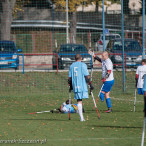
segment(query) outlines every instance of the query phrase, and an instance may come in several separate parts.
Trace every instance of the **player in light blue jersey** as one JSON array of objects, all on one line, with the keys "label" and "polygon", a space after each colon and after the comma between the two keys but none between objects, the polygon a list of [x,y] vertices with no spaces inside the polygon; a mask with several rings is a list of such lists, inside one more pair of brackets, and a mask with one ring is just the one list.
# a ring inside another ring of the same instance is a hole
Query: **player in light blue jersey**
[{"label": "player in light blue jersey", "polygon": [[82,60],[82,58],[80,54],[76,54],[75,58],[76,62],[72,63],[71,67],[70,65],[69,73],[69,77],[68,82],[70,85],[71,88],[71,85],[74,93],[74,99],[77,99],[78,105],[77,103],[78,112],[80,116],[80,121],[85,121],[83,116],[82,103],[82,99],[88,99],[88,92],[87,83],[92,91],[94,89],[90,81],[89,77],[89,73],[87,67],[87,65],[86,64],[81,62]]},{"label": "player in light blue jersey", "polygon": [[146,116],[146,73],[143,77],[144,79],[143,89],[144,93],[144,108],[145,118]]}]

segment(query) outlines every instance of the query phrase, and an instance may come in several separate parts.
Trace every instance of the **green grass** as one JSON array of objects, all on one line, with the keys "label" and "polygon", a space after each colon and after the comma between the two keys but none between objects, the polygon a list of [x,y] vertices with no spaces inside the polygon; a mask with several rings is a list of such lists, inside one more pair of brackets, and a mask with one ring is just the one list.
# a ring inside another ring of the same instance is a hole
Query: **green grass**
[{"label": "green grass", "polygon": [[[115,84],[112,90],[111,95],[113,113],[109,114],[103,112],[106,108],[106,104],[99,101],[98,104],[99,113],[101,118],[102,119],[98,120],[96,110],[92,111],[93,106],[93,102],[91,97],[87,100],[83,100],[85,111],[84,116],[86,120],[85,122],[79,122],[79,114],[71,114],[71,121],[68,120],[68,114],[49,113],[30,115],[26,113],[32,112],[53,109],[59,107],[68,97],[68,92],[67,77],[68,73],[41,73],[33,72],[31,73],[27,73],[24,75],[20,73],[0,73],[0,79],[1,83],[0,88],[1,95],[0,96],[0,116],[1,114],[0,123],[0,140],[19,140],[13,145],[20,145],[20,140],[44,140],[45,144],[42,145],[57,146],[68,146],[72,145],[89,146],[118,146],[135,146],[140,145],[141,141],[142,130],[143,122],[143,96],[139,96],[137,95],[136,112],[133,112],[134,88],[134,72],[126,72],[126,91],[124,94],[122,91],[122,72],[115,72]],[[94,93],[95,97],[97,97],[101,84],[100,77],[101,79],[101,72],[93,72],[93,83],[95,87]],[[22,144],[25,145],[41,145],[40,141],[36,144]],[[75,99],[73,102],[76,103]],[[4,144],[7,145],[12,145],[10,144]]]}]

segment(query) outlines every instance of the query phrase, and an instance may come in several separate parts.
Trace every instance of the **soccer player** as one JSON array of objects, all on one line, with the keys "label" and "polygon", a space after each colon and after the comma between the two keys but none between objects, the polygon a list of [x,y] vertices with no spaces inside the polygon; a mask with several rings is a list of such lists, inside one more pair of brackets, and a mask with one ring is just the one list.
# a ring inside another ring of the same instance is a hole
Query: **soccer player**
[{"label": "soccer player", "polygon": [[106,102],[108,110],[104,112],[108,113],[112,112],[111,100],[109,95],[112,87],[114,84],[113,68],[113,64],[111,60],[109,59],[108,52],[106,52],[106,51],[102,53],[102,58],[100,58],[93,53],[93,52],[89,50],[89,52],[88,53],[93,56],[95,60],[97,60],[102,63],[102,80],[103,84],[104,84],[102,89],[100,93],[100,97],[101,101],[105,102],[104,101],[104,97],[106,100]]},{"label": "soccer player", "polygon": [[[69,100],[66,100],[66,101],[62,103],[60,107],[56,109],[50,110],[50,112],[55,113],[53,112],[61,113],[65,113],[65,114],[69,113],[69,109],[70,109],[70,113],[78,113],[77,106],[77,104],[71,104],[73,103],[69,104]],[[84,109],[83,107],[83,112],[85,112]]]},{"label": "soccer player", "polygon": [[138,94],[140,95],[144,95],[143,88],[144,80],[143,76],[144,76],[145,73],[146,75],[146,59],[144,59],[142,60],[142,64],[140,67],[139,65],[136,71],[136,79],[135,77],[136,82],[136,86],[138,89]]},{"label": "soccer player", "polygon": [[144,115],[146,118],[146,75],[145,73],[144,78],[143,90],[144,94]]},{"label": "soccer player", "polygon": [[80,118],[80,121],[85,121],[84,117],[83,116],[83,112],[82,99],[88,99],[88,92],[87,83],[92,91],[94,88],[91,83],[89,77],[89,73],[87,69],[87,65],[86,64],[81,62],[82,60],[82,58],[80,54],[76,54],[75,59],[76,62],[72,63],[71,67],[70,65],[69,73],[69,77],[68,82],[71,86],[72,85],[73,90],[74,94],[74,99],[77,99],[77,107]]}]

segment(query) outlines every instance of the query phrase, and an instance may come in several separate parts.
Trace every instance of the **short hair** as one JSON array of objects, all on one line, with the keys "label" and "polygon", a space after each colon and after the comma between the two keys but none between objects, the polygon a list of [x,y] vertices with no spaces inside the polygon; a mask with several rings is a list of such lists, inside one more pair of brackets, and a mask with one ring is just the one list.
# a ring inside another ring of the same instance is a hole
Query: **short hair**
[{"label": "short hair", "polygon": [[[66,104],[69,104],[69,100],[66,100]],[[72,105],[72,100],[71,103]]]},{"label": "short hair", "polygon": [[82,59],[82,56],[80,54],[76,54],[75,57],[76,62],[77,61]]},{"label": "short hair", "polygon": [[142,61],[145,65],[146,63],[146,59],[142,59]]},{"label": "short hair", "polygon": [[109,56],[109,53],[106,51],[104,51],[103,54],[106,54],[104,55]]}]

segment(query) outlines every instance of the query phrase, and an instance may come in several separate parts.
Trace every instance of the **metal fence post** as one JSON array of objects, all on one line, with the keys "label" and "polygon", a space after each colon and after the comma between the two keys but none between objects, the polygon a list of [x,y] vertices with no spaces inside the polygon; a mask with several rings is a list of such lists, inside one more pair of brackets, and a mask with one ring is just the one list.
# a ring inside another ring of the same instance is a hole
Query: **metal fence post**
[{"label": "metal fence post", "polygon": [[69,34],[68,21],[69,21],[68,14],[68,0],[66,0],[66,42],[68,45],[69,41]]},{"label": "metal fence post", "polygon": [[123,0],[121,0],[121,17],[122,23],[121,21],[122,28],[121,26],[122,30],[121,29],[122,33],[122,42],[123,56],[123,92],[125,92],[125,60],[124,47],[124,25],[123,12]]},{"label": "metal fence post", "polygon": [[104,0],[102,0],[102,12],[103,26],[103,51],[105,51],[105,21],[104,8]]},{"label": "metal fence post", "polygon": [[142,58],[145,59],[145,0],[143,0],[143,51]]}]

